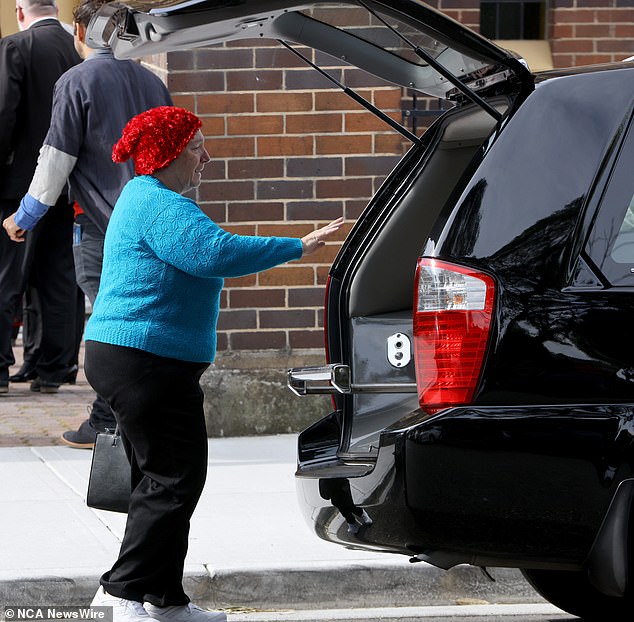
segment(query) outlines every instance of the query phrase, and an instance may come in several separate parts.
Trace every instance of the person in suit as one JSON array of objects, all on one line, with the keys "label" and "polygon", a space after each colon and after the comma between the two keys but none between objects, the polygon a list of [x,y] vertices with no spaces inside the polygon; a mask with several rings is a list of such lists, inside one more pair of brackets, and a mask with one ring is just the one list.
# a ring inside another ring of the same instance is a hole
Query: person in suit
[{"label": "person in suit", "polygon": [[[80,208],[75,220],[81,230],[74,251],[77,282],[92,304],[95,300],[100,282],[105,231],[116,201],[125,184],[134,176],[133,165],[118,166],[112,161],[111,150],[129,119],[146,110],[161,105],[172,105],[172,100],[168,90],[160,78],[138,63],[130,60],[117,60],[109,48],[91,49],[86,42],[87,25],[106,0],[81,0],[73,10],[73,21],[75,46],[84,61],[64,74],[56,83],[51,118],[37,166],[27,192],[22,199],[18,210],[4,219],[3,226],[13,241],[19,242],[44,219],[70,180],[72,198]],[[75,448],[93,448],[97,432],[116,427],[115,418],[108,404],[98,394],[92,405],[89,418],[80,424],[79,429],[62,433],[62,441]]]},{"label": "person in suit", "polygon": [[[59,22],[56,0],[16,0],[16,10],[19,32],[0,39],[0,216],[2,220],[15,211],[30,182],[37,163],[38,153],[48,129],[51,114],[54,85],[58,78],[81,60],[74,47],[72,37]],[[24,244],[15,244],[5,235],[0,236],[0,394],[9,391],[9,367],[15,363],[11,342],[14,317],[28,281],[36,282],[41,302],[42,336],[36,370],[41,391],[55,392],[67,376],[74,351],[76,323],[75,315],[76,289],[72,251],[73,214],[67,195],[63,191],[45,218],[26,236]]]}]

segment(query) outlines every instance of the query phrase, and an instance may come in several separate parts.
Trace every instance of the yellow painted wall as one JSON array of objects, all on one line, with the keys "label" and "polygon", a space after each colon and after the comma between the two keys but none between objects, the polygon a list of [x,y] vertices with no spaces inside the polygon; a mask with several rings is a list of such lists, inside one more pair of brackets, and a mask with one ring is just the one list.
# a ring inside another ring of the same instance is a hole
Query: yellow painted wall
[{"label": "yellow painted wall", "polygon": [[[18,30],[15,14],[15,8],[16,4],[15,0],[0,0],[0,36],[5,36]],[[57,0],[60,14],[60,19],[65,22],[70,24],[72,21],[72,9],[77,4],[77,0]]]}]

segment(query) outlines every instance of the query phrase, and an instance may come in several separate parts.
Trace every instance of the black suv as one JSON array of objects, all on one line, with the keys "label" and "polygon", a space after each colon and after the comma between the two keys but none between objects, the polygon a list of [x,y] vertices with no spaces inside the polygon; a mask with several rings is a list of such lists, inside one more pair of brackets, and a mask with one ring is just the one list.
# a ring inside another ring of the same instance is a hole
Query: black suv
[{"label": "black suv", "polygon": [[[89,29],[94,43],[109,43],[119,57],[134,56],[255,36],[316,48],[398,85],[451,102],[451,108],[420,138],[388,119],[413,145],[366,208],[331,268],[326,303],[328,366],[289,370],[289,385],[297,394],[332,393],[334,410],[299,436],[298,463],[299,498],[308,521],[320,537],[350,547],[402,554],[446,569],[457,564],[519,568],[544,597],[565,610],[588,619],[631,620],[634,613],[633,497],[634,493],[634,139],[634,63],[532,74],[520,59],[416,0],[352,0],[326,3],[277,0],[129,2],[109,3]],[[336,6],[361,8],[371,15],[371,28],[348,28],[327,21]]]}]

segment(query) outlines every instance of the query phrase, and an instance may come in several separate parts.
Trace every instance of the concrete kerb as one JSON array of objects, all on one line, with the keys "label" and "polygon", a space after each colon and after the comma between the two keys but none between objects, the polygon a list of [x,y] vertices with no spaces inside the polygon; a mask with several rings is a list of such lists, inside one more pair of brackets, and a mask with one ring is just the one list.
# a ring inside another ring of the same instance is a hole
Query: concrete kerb
[{"label": "concrete kerb", "polygon": [[[518,571],[513,569],[495,569],[491,571],[496,580],[492,582],[478,568],[460,565],[446,572],[423,563],[408,566],[400,562],[346,563],[346,564],[316,563],[299,566],[236,568],[187,568],[184,579],[185,589],[195,603],[205,607],[228,609],[251,608],[255,610],[341,608],[447,605],[477,603],[526,603],[545,602],[526,582]],[[90,604],[97,587],[100,570],[79,576],[59,574],[37,577],[19,577],[0,581],[0,604],[20,606],[82,606]]]}]

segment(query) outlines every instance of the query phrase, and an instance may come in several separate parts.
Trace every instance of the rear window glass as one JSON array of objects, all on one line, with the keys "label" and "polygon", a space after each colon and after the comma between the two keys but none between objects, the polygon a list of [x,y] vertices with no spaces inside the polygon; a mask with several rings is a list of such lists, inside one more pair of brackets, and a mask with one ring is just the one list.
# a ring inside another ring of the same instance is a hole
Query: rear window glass
[{"label": "rear window glass", "polygon": [[630,264],[634,267],[634,194],[630,200],[629,205],[625,213],[625,217],[613,244],[611,252],[611,256],[612,260],[618,263]]},{"label": "rear window glass", "polygon": [[634,130],[630,121],[630,127],[601,202],[597,218],[586,247],[587,252],[609,283],[615,286],[624,285],[634,286],[634,177],[631,173],[634,169]]}]

